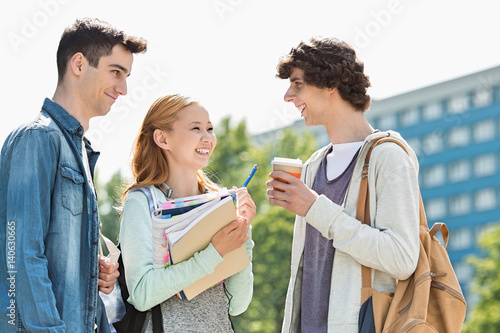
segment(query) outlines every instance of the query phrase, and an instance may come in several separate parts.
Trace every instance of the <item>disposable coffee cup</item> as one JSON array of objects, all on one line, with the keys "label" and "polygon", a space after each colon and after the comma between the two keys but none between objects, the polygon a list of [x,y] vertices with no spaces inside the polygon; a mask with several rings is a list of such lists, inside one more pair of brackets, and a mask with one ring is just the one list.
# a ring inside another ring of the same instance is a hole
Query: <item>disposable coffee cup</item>
[{"label": "disposable coffee cup", "polygon": [[273,171],[284,171],[297,178],[300,179],[303,167],[302,161],[299,159],[294,159],[279,157],[274,157],[274,158],[271,163]]}]

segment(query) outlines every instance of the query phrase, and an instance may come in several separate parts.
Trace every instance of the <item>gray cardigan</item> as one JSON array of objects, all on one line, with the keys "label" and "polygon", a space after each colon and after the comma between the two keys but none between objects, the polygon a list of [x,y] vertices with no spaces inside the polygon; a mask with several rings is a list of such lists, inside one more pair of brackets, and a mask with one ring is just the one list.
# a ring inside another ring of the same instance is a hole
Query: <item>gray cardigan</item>
[{"label": "gray cardigan", "polygon": [[[390,131],[371,134],[366,139],[361,149],[343,205],[339,207],[322,194],[311,206],[305,217],[296,216],[291,261],[291,276],[287,294],[282,332],[296,332],[300,316],[300,305],[302,278],[302,262],[305,239],[306,222],[318,229],[325,238],[333,239],[333,245],[336,249],[333,262],[328,319],[328,332],[358,332],[358,317],[361,299],[361,264],[372,268],[372,286],[379,291],[395,291],[395,279],[407,279],[416,268],[419,252],[419,207],[418,162],[413,151],[397,132]],[[386,136],[390,136],[403,142],[409,151],[410,156],[400,147],[393,143],[385,143],[373,149],[370,161],[369,178],[371,228],[354,219],[361,178],[361,172],[366,154],[374,139]],[[307,162],[301,178],[310,189],[321,161],[329,145],[314,153]]]}]

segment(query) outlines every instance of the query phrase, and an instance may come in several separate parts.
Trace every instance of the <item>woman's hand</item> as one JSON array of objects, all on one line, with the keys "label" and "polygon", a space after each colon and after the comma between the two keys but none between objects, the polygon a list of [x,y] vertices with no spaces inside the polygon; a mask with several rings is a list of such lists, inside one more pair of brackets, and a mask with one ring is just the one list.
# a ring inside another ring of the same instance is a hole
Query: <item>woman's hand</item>
[{"label": "woman's hand", "polygon": [[233,221],[214,235],[211,241],[212,244],[218,252],[222,257],[228,253],[240,247],[248,240],[249,236],[247,235],[249,227],[249,224],[246,219],[242,217],[238,217],[238,219]]},{"label": "woman's hand", "polygon": [[213,237],[211,242],[218,252],[222,256],[240,247],[249,239],[248,232],[251,223],[256,214],[256,206],[246,188],[240,188],[232,187],[236,192],[238,200],[238,218],[222,229]]},{"label": "woman's hand", "polygon": [[242,217],[246,219],[249,226],[253,220],[256,214],[256,206],[253,200],[248,192],[247,188],[244,187],[240,188],[232,187],[236,192],[238,200],[238,216]]}]

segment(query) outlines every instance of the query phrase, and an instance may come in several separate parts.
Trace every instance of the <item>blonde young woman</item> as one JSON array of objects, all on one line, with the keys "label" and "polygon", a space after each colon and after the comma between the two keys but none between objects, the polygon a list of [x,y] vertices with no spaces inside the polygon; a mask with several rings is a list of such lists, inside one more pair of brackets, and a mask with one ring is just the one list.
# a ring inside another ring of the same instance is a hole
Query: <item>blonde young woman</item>
[{"label": "blonde young woman", "polygon": [[[179,299],[176,294],[199,279],[211,273],[225,254],[245,244],[248,255],[251,261],[253,244],[251,239],[250,224],[256,213],[255,204],[245,188],[237,189],[239,218],[213,236],[210,245],[186,261],[160,269],[153,268],[152,223],[147,197],[140,191],[129,191],[141,187],[149,187],[161,201],[201,194],[219,189],[200,170],[208,164],[217,141],[207,110],[197,100],[179,95],[171,95],[160,98],[153,103],[146,115],[135,143],[132,167],[134,182],[125,192],[120,234],[120,240],[127,285],[130,295],[128,301],[141,311],[149,310],[157,304],[161,304],[164,331],[173,332],[233,332],[228,313],[235,316],[245,311],[249,304],[253,293],[253,277],[251,265],[240,272],[228,278],[224,283],[208,289],[189,301]],[[146,332],[152,332],[151,317],[148,313],[144,327]]]}]

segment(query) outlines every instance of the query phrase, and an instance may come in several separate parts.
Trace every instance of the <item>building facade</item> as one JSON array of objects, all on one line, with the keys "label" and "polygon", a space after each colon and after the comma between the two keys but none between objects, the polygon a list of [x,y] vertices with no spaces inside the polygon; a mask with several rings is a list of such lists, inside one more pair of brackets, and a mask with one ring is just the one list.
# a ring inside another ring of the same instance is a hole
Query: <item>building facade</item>
[{"label": "building facade", "polygon": [[394,129],[402,134],[417,154],[420,166],[419,181],[429,226],[438,221],[446,222],[450,232],[448,252],[467,299],[471,303],[475,302],[474,295],[470,292],[469,287],[474,275],[472,268],[464,260],[469,254],[479,254],[477,241],[487,227],[500,222],[500,140],[500,66],[375,102],[366,116],[374,126],[382,130]]}]

